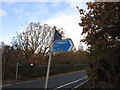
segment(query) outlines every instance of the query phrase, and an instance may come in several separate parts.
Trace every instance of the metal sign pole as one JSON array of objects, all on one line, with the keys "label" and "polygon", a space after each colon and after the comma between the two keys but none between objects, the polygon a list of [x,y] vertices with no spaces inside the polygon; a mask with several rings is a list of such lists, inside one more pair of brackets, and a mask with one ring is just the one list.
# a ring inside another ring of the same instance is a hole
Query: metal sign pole
[{"label": "metal sign pole", "polygon": [[48,85],[48,81],[50,69],[51,60],[52,52],[53,44],[55,31],[55,28],[53,28],[53,35],[51,40],[50,51],[48,64],[46,77],[45,86],[45,90],[47,90]]},{"label": "metal sign pole", "polygon": [[16,81],[18,78],[18,65],[19,63],[17,61],[16,70]]},{"label": "metal sign pole", "polygon": [[47,70],[46,80],[45,85],[45,90],[47,90],[48,82],[49,74],[50,70],[51,58],[51,54],[52,56],[51,52],[50,52],[48,65]]}]

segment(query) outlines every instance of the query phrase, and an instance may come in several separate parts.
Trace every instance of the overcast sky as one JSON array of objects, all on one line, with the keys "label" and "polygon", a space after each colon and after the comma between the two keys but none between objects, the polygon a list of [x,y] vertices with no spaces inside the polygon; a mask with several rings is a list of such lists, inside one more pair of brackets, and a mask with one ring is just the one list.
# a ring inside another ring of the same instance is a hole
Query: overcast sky
[{"label": "overcast sky", "polygon": [[[16,31],[17,32],[22,30],[22,26],[27,24],[31,22],[37,22],[46,23],[52,26],[54,25],[59,28],[63,28],[66,32],[67,37],[71,38],[73,41],[77,49],[79,42],[83,37],[84,36],[81,36],[82,29],[78,24],[80,21],[79,13],[77,9],[76,10],[76,6],[81,7],[79,8],[85,9],[87,8],[86,3],[88,1],[93,1],[91,0],[82,1],[78,0],[44,0],[36,0],[40,2],[36,2],[32,0],[28,0],[29,2],[24,1],[24,2],[21,0],[20,2],[16,2],[11,0],[7,0],[6,2],[0,2],[0,25],[3,27],[0,27],[0,37],[2,33],[2,37],[0,38],[0,42],[4,41],[6,45],[7,44],[10,44],[12,37],[16,35]],[[10,2],[7,2],[8,1]]]}]

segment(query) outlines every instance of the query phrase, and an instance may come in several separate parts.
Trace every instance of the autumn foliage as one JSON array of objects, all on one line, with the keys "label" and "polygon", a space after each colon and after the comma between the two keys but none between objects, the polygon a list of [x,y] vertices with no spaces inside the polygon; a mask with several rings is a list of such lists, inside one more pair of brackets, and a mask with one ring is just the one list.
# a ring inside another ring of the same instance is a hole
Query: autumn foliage
[{"label": "autumn foliage", "polygon": [[81,18],[81,23],[78,24],[83,27],[83,30],[82,35],[86,36],[85,37],[82,41],[86,43],[88,46],[89,55],[90,65],[91,67],[89,71],[89,74],[94,83],[93,87],[94,86],[96,86],[101,88],[105,87],[114,88],[119,87],[120,83],[120,2],[97,2],[91,3],[93,2],[89,2],[87,3],[88,9],[88,11],[86,11],[77,7],[78,11],[79,10]]}]

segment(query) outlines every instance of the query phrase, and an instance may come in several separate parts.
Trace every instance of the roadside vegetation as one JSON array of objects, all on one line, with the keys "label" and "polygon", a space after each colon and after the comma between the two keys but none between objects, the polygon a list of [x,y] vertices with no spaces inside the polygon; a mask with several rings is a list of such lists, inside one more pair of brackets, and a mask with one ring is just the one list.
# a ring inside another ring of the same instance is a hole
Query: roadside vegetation
[{"label": "roadside vegetation", "polygon": [[88,71],[89,76],[92,82],[92,83],[91,87],[98,88],[120,88],[120,2],[89,2],[88,4],[87,2],[88,10],[86,11],[82,9],[79,9],[79,7],[76,8],[79,10],[81,18],[81,23],[78,24],[82,27],[83,27],[83,30],[82,35],[84,35],[86,37],[81,41],[86,43],[88,47],[88,51],[89,51],[88,57],[90,61],[90,68]]}]

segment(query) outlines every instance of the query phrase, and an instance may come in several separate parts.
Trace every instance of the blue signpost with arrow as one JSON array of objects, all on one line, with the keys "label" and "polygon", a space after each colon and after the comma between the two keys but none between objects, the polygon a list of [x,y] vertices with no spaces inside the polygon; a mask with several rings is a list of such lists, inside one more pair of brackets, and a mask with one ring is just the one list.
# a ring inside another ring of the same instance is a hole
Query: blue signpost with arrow
[{"label": "blue signpost with arrow", "polygon": [[68,39],[64,40],[55,40],[53,43],[52,53],[53,52],[64,52],[71,51],[73,49],[74,45],[71,39]]},{"label": "blue signpost with arrow", "polygon": [[74,46],[74,45],[71,39],[62,40],[62,35],[57,31],[55,27],[53,29],[53,36],[51,40],[50,50],[48,64],[46,76],[45,86],[45,90],[47,90],[48,82],[49,75],[50,69],[51,60],[52,52],[63,52],[72,51],[72,50]]}]

